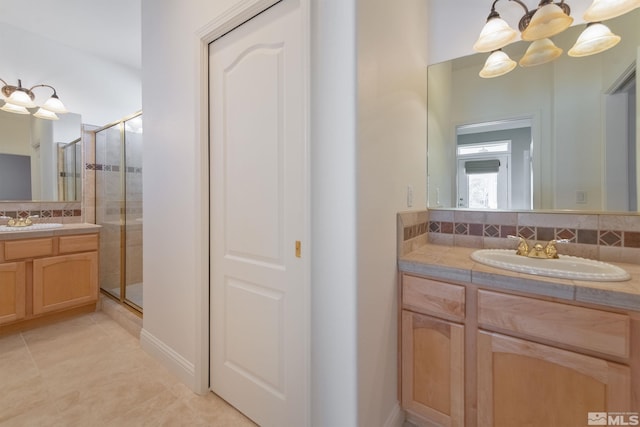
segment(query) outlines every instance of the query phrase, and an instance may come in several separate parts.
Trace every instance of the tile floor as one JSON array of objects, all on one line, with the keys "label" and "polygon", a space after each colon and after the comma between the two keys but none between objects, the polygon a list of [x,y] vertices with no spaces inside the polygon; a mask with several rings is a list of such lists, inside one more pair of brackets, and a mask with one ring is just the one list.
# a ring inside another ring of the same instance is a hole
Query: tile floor
[{"label": "tile floor", "polygon": [[253,423],[213,393],[202,396],[193,393],[140,348],[139,340],[102,312],[95,312],[48,326],[16,334],[0,337],[0,426],[92,427],[113,426],[192,426],[255,427]]}]

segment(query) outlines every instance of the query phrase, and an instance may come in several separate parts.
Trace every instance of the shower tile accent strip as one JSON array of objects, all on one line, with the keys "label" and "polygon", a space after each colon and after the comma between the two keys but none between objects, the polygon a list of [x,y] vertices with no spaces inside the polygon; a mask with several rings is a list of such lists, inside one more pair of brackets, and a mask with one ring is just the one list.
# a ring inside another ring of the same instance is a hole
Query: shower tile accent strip
[{"label": "shower tile accent strip", "polygon": [[[97,164],[95,163],[85,163],[85,169],[91,171],[99,171],[116,172],[120,172],[120,165]],[[125,170],[128,173],[142,173],[142,168],[140,167],[127,166]]]},{"label": "shower tile accent strip", "polygon": [[[407,212],[398,214],[399,225],[404,240],[398,246],[400,255],[414,246],[418,238],[438,244],[484,248],[510,248],[515,244],[506,238],[510,235],[519,235],[529,240],[543,241],[567,239],[569,244],[559,244],[559,253],[564,254],[591,257],[596,256],[603,261],[640,263],[640,215],[563,213],[461,211],[453,210],[435,210],[433,211]],[[476,236],[462,238],[457,236]]]}]

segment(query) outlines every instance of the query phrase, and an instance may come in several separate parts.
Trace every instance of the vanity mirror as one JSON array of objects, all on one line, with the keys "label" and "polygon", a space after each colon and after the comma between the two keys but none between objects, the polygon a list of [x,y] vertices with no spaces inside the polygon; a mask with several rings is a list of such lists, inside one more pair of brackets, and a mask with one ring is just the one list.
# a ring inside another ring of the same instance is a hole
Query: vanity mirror
[{"label": "vanity mirror", "polygon": [[54,121],[41,119],[25,114],[14,114],[0,110],[0,201],[79,201],[81,197],[81,170],[82,160],[80,139],[81,133],[81,115],[71,113],[60,115],[59,120]]},{"label": "vanity mirror", "polygon": [[[478,76],[489,54],[478,54],[428,66],[428,162],[427,179],[429,208],[466,208],[528,210],[639,211],[640,149],[637,142],[637,123],[635,75],[640,51],[640,9],[606,22],[610,29],[623,38],[616,47],[596,55],[576,58],[565,55],[586,25],[577,25],[554,37],[553,42],[565,51],[561,57],[549,63],[527,68],[519,67],[500,77],[486,79]],[[517,42],[502,49],[515,61],[523,56],[528,43]]]}]

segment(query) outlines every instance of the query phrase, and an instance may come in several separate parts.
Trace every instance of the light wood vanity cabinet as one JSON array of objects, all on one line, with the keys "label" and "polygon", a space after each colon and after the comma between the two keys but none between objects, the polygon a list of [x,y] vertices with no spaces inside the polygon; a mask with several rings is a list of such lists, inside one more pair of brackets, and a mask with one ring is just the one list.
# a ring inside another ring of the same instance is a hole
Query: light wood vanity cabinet
[{"label": "light wood vanity cabinet", "polygon": [[26,310],[25,297],[26,287],[25,262],[14,262],[12,263],[0,264],[0,324],[17,321],[25,317]]},{"label": "light wood vanity cabinet", "polygon": [[[528,426],[562,427],[587,425],[588,412],[638,412],[638,383],[640,379],[638,355],[639,313],[580,306],[531,296],[516,295],[479,288],[471,284],[451,284],[407,274],[401,274],[401,355],[400,359],[401,401],[411,420],[420,425],[499,427]],[[462,307],[462,312],[440,312],[439,307]]]},{"label": "light wood vanity cabinet", "polygon": [[464,326],[432,317],[404,310],[402,314],[402,378],[402,403],[404,408],[423,418],[431,420],[441,425],[464,426]]},{"label": "light wood vanity cabinet", "polygon": [[440,425],[453,426],[464,426],[464,361],[465,351],[464,326],[458,322],[464,321],[465,313],[465,287],[404,275],[403,298],[403,306],[401,324],[402,332],[401,356],[402,404],[405,409],[421,419],[428,419]]},{"label": "light wood vanity cabinet", "polygon": [[75,310],[88,311],[95,310],[98,294],[98,234],[65,235],[41,238],[6,240],[0,242],[0,332],[16,330],[33,323],[38,324],[63,313]]},{"label": "light wood vanity cabinet", "polygon": [[586,426],[588,412],[630,412],[631,373],[629,367],[603,359],[490,332],[479,331],[477,344],[478,377],[478,426],[485,427],[542,426]]}]

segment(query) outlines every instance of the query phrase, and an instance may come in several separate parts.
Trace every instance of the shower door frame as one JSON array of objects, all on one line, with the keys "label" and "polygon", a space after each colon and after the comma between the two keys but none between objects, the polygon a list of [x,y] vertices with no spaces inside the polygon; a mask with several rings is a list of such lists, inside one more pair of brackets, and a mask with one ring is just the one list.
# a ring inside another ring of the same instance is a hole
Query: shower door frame
[{"label": "shower door frame", "polygon": [[[126,164],[126,133],[124,123],[142,115],[143,111],[138,111],[116,121],[91,131],[96,135],[100,132],[119,125],[120,141],[121,148],[119,157],[120,167],[120,194],[122,195],[119,216],[120,242],[120,254],[119,295],[110,292],[100,285],[99,287],[102,294],[118,302],[141,317],[143,312],[143,307],[128,299],[126,295],[127,289],[127,231],[126,227],[127,223],[127,182],[126,175],[127,171]],[[96,212],[96,223],[98,223],[97,216],[98,209],[97,204],[98,199],[97,195],[98,179],[96,179],[94,183],[96,195],[94,205]],[[93,150],[97,153],[95,146]],[[94,146],[96,141],[94,137]]]}]

